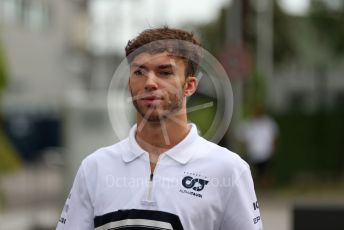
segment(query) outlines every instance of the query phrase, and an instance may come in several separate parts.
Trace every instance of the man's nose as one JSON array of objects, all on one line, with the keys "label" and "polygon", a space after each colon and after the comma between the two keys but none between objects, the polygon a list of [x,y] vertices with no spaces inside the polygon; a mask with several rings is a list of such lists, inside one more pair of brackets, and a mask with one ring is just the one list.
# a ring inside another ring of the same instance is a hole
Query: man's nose
[{"label": "man's nose", "polygon": [[157,82],[158,80],[155,74],[151,72],[149,72],[145,84],[145,90],[149,91],[156,90],[158,87],[158,82]]}]

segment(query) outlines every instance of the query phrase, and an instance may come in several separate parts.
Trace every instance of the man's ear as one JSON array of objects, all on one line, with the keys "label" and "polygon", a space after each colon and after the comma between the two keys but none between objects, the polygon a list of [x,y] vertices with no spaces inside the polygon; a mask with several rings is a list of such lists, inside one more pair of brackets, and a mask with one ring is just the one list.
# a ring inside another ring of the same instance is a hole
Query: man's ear
[{"label": "man's ear", "polygon": [[184,96],[189,96],[193,95],[196,91],[197,90],[198,82],[197,78],[191,75],[191,76],[186,77],[185,83],[184,86]]}]

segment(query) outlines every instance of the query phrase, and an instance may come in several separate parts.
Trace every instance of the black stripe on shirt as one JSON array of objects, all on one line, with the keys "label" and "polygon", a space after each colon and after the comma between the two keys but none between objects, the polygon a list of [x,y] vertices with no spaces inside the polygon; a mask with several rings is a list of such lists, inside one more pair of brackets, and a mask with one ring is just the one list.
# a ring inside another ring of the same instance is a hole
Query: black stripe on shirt
[{"label": "black stripe on shirt", "polygon": [[148,226],[121,226],[123,227],[119,227],[108,229],[111,230],[166,230],[165,228],[163,229],[163,228]]},{"label": "black stripe on shirt", "polygon": [[[184,230],[180,220],[178,216],[174,214],[166,212],[153,210],[127,209],[129,210],[120,210],[102,215],[103,216],[96,216],[94,219],[94,224],[95,228],[99,227],[108,223],[124,220],[129,219],[143,219],[164,222],[172,224],[173,230]],[[130,230],[143,229],[155,229],[153,227],[149,228],[149,226],[141,227],[132,226],[132,227],[128,226],[120,229]],[[120,228],[115,228],[118,229]]]}]

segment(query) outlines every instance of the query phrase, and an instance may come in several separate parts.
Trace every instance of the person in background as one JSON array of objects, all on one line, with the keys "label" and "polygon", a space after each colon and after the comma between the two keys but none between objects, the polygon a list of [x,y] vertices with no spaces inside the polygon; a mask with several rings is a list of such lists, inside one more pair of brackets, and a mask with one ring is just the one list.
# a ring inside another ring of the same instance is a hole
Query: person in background
[{"label": "person in background", "polygon": [[269,175],[269,171],[273,157],[275,152],[279,133],[279,129],[276,123],[273,118],[266,113],[264,106],[259,105],[254,108],[253,116],[249,118],[240,125],[239,132],[239,141],[244,145],[244,151],[247,155],[248,163],[252,166],[253,170],[253,174],[255,178],[258,185],[262,187],[269,187],[272,182]]}]

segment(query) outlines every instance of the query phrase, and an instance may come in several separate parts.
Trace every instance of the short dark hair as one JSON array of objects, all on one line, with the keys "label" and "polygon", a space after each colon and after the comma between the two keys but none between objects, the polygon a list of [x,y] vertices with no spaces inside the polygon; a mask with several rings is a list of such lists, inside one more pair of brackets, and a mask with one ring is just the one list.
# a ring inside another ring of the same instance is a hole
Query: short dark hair
[{"label": "short dark hair", "polygon": [[[161,28],[148,29],[141,32],[138,36],[131,40],[129,40],[125,48],[126,57],[129,63],[139,54],[144,52],[155,53],[161,53],[166,51],[177,57],[185,60],[186,66],[186,77],[192,75],[193,77],[196,73],[198,68],[198,64],[201,58],[201,43],[195,38],[194,34],[183,30],[170,28],[166,26]],[[137,49],[142,48],[139,50]]]}]

